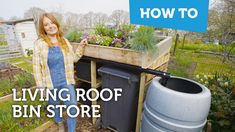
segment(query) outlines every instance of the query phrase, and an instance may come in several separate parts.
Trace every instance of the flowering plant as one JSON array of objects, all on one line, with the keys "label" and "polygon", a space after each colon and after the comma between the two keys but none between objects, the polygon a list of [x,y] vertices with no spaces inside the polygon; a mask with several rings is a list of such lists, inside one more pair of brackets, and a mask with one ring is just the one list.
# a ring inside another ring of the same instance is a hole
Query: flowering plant
[{"label": "flowering plant", "polygon": [[232,79],[233,77],[234,76],[223,74],[216,73],[213,75],[196,75],[196,79],[201,83],[206,86],[211,90],[212,98],[211,103],[211,107],[208,118],[209,120],[212,124],[212,131],[235,131],[235,124],[234,126],[235,118],[235,85]]}]

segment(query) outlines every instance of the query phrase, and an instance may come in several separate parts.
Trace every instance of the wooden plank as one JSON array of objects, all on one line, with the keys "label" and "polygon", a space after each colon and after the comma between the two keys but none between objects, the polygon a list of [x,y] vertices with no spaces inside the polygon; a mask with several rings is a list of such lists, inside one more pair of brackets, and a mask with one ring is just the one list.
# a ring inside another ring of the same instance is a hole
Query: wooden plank
[{"label": "wooden plank", "polygon": [[[97,79],[97,82],[95,86],[91,88],[97,88],[101,86],[101,80],[99,79]],[[89,81],[79,78],[77,78],[78,80],[83,82],[90,83],[91,85],[91,81]]]},{"label": "wooden plank", "polygon": [[54,121],[50,120],[40,126],[36,128],[33,130],[31,131],[34,132],[42,132],[49,128],[50,127],[54,125],[56,125],[56,123]]},{"label": "wooden plank", "polygon": [[142,109],[143,105],[144,93],[146,77],[146,73],[141,73],[140,80],[140,86],[139,93],[138,106],[137,113],[136,128],[136,132],[139,132],[140,130],[141,121],[142,115]]},{"label": "wooden plank", "polygon": [[[11,100],[13,96],[13,94],[11,94],[1,97],[0,98],[0,103],[1,103]],[[20,96],[21,94],[21,92],[17,92],[17,96]],[[31,89],[35,89],[37,87],[31,87],[33,88],[29,88]]]},{"label": "wooden plank", "polygon": [[210,121],[207,121],[207,123],[206,132],[211,132],[212,130],[212,125]]},{"label": "wooden plank", "polygon": [[79,78],[77,78],[78,80],[83,82],[90,83],[91,85],[91,81],[86,80]]},{"label": "wooden plank", "polygon": [[12,94],[7,95],[2,97],[0,97],[0,103],[6,102],[7,101],[11,99],[12,99]]}]

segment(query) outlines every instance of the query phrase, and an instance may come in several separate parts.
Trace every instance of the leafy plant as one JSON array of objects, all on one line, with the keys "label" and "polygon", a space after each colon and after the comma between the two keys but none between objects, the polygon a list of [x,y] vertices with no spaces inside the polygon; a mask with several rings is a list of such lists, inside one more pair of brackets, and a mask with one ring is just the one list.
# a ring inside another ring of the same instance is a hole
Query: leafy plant
[{"label": "leafy plant", "polygon": [[101,39],[99,43],[100,45],[105,46],[109,46],[112,42],[113,39],[112,38],[107,36],[103,36],[102,38],[101,36]]},{"label": "leafy plant", "polygon": [[234,112],[235,106],[235,85],[233,81],[232,82],[232,77],[228,76],[229,75],[216,73],[213,75],[197,75],[196,77],[198,81],[206,86],[210,89],[212,96],[211,107],[208,118],[210,122],[211,120],[212,126],[212,131],[235,131],[235,125],[234,127],[235,117],[235,110]]},{"label": "leafy plant", "polygon": [[29,56],[33,55],[33,50],[29,49],[25,49],[25,50],[27,54],[27,56]]},{"label": "leafy plant", "polygon": [[99,25],[96,25],[95,29],[95,33],[100,35],[104,35],[104,37],[107,33],[107,27],[106,29],[105,25],[101,24],[97,24]]},{"label": "leafy plant", "polygon": [[121,39],[116,38],[112,40],[114,41],[111,43],[115,46],[114,47],[120,48],[124,46],[124,45]]},{"label": "leafy plant", "polygon": [[134,30],[135,28],[135,26],[133,25],[128,24],[125,24],[121,25],[121,30],[124,31],[125,35],[128,36],[130,32]]},{"label": "leafy plant", "polygon": [[130,40],[129,38],[128,44],[130,44],[131,49],[132,49],[143,52],[149,51],[153,53],[154,52],[156,51],[156,44],[157,40],[154,34],[154,28],[152,27],[146,26],[142,26],[137,30],[139,31],[134,33],[132,38]]},{"label": "leafy plant", "polygon": [[15,75],[14,78],[14,87],[17,88],[26,88],[31,87],[35,85],[34,79],[31,78],[33,78],[31,74],[27,73],[20,73],[22,74]]},{"label": "leafy plant", "polygon": [[115,35],[116,38],[122,39],[122,38],[124,34],[121,30],[120,30],[116,32]]},{"label": "leafy plant", "polygon": [[135,27],[133,25],[127,24],[123,24],[123,26],[122,24],[116,32],[115,37],[121,39],[124,43],[130,35],[131,32],[134,31]]},{"label": "leafy plant", "polygon": [[82,33],[78,31],[73,31],[69,33],[66,35],[66,37],[67,39],[72,42],[80,42],[81,41]]},{"label": "leafy plant", "polygon": [[115,29],[111,28],[108,27],[102,24],[100,24],[96,26],[95,31],[96,34],[104,36],[108,36],[112,38],[115,37]]},{"label": "leafy plant", "polygon": [[101,40],[101,36],[100,35],[92,34],[90,35],[89,35],[85,38],[87,38],[89,44],[99,44],[100,40]]}]

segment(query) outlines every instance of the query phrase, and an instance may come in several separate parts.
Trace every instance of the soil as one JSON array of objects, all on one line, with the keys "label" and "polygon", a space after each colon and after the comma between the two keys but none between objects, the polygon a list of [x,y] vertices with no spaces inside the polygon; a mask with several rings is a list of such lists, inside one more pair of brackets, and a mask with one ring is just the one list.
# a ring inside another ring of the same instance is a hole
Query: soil
[{"label": "soil", "polygon": [[6,79],[14,77],[14,75],[18,74],[24,71],[19,68],[10,64],[3,62],[1,62],[0,65],[0,79]]},{"label": "soil", "polygon": [[[88,117],[83,118],[79,117],[77,119],[77,123],[76,132],[111,132],[111,130],[102,128],[102,129],[95,128],[97,127],[91,123],[91,118],[86,118]],[[54,124],[46,130],[43,132],[56,132],[58,131],[58,127],[56,123]],[[64,122],[66,131],[67,132],[67,127],[66,122]]]}]

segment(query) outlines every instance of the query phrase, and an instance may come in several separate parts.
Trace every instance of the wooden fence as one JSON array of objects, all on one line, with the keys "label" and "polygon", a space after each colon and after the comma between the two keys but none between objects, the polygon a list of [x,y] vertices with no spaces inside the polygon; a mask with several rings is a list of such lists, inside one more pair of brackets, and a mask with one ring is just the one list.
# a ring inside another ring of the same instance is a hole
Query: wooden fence
[{"label": "wooden fence", "polygon": [[8,45],[6,46],[0,46],[0,60],[4,60],[10,58],[18,57],[23,56],[21,46],[19,45],[10,45],[10,46]]}]

